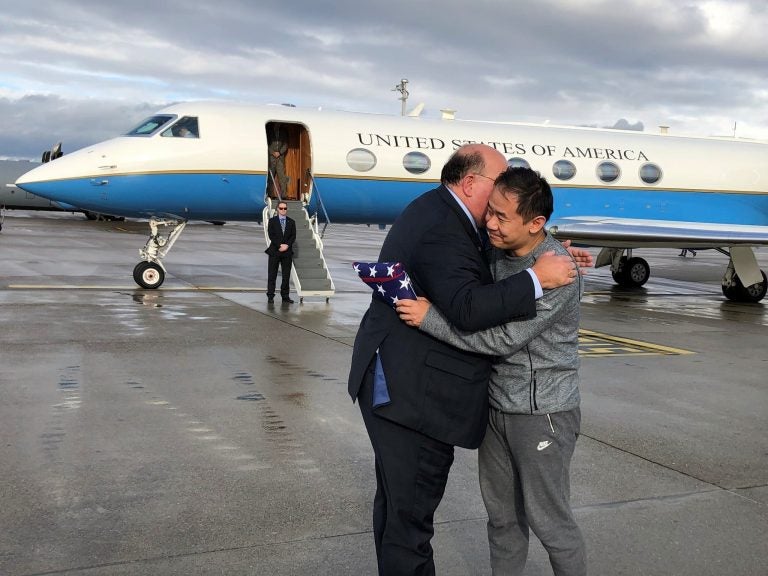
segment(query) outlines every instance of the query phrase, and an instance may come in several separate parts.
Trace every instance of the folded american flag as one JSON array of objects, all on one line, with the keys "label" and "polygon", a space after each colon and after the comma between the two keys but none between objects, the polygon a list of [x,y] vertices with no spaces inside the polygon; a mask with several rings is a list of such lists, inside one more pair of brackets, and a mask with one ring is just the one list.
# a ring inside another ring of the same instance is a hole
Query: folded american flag
[{"label": "folded american flag", "polygon": [[397,301],[404,299],[417,299],[409,277],[399,262],[354,262],[353,267],[359,276],[373,291],[375,296],[394,308]]}]

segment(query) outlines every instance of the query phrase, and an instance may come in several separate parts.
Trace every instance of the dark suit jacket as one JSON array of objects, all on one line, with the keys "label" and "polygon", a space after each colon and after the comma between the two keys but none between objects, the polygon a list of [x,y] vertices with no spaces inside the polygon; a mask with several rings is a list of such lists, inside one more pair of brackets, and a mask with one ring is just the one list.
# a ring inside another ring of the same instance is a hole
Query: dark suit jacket
[{"label": "dark suit jacket", "polygon": [[[491,358],[458,350],[402,322],[392,308],[374,298],[362,321],[355,341],[348,384],[349,393],[355,401],[367,369],[378,347],[392,402],[375,410],[378,415],[447,443],[468,448],[478,447],[486,431]],[[410,276],[417,294],[425,296],[444,313],[456,327],[472,331],[516,320],[535,317],[534,283],[526,271],[494,284],[478,236],[469,220],[447,188],[441,186],[415,199],[398,218],[387,235],[378,261],[399,261]]]},{"label": "dark suit jacket", "polygon": [[[268,234],[270,241],[270,246],[264,251],[271,256],[280,256],[284,255],[289,256],[293,256],[293,245],[296,239],[296,228],[295,221],[291,218],[286,216],[286,222],[285,233],[283,233],[279,220],[279,216],[274,216],[268,220]],[[280,244],[288,244],[289,248],[286,252],[280,254],[279,250]]]}]

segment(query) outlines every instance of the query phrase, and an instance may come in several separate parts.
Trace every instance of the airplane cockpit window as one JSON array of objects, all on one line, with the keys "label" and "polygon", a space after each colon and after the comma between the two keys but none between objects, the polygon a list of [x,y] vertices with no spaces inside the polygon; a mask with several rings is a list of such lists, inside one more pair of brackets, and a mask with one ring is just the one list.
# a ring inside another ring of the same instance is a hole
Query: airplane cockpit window
[{"label": "airplane cockpit window", "polygon": [[356,148],[349,151],[346,158],[348,165],[354,170],[360,172],[365,172],[369,171],[375,167],[377,162],[376,156],[369,150],[361,148]]},{"label": "airplane cockpit window", "polygon": [[576,169],[575,165],[571,162],[567,160],[560,160],[555,162],[553,166],[553,172],[554,176],[560,180],[569,180],[574,177],[576,173]]},{"label": "airplane cockpit window", "polygon": [[610,162],[603,162],[598,165],[596,170],[598,178],[602,181],[608,183],[613,182],[619,178],[620,173],[620,169],[617,164]]},{"label": "airplane cockpit window", "polygon": [[180,119],[172,126],[161,133],[161,137],[192,138],[199,138],[198,120],[197,117],[193,117],[185,116]]},{"label": "airplane cockpit window", "polygon": [[156,132],[156,131],[176,118],[176,115],[157,115],[146,119],[125,135],[128,136],[149,136]]},{"label": "airplane cockpit window", "polygon": [[639,172],[640,177],[642,181],[648,184],[655,184],[661,179],[662,173],[661,169],[655,164],[648,163],[641,166]]},{"label": "airplane cockpit window", "polygon": [[513,168],[517,167],[530,168],[529,163],[524,159],[517,157],[512,157],[507,162],[508,167]]},{"label": "airplane cockpit window", "polygon": [[406,154],[403,159],[404,168],[409,172],[413,174],[421,174],[429,170],[431,166],[431,160],[423,153],[414,151]]}]

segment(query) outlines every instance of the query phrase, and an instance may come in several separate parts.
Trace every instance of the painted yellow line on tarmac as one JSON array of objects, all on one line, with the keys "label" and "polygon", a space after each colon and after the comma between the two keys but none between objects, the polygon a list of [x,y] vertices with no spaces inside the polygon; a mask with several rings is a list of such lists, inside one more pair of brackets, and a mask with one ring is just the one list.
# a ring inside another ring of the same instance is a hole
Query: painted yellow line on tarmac
[{"label": "painted yellow line on tarmac", "polygon": [[676,355],[683,355],[694,354],[695,352],[687,350],[664,346],[642,341],[615,336],[584,329],[579,329],[579,353],[581,357],[616,356]]}]

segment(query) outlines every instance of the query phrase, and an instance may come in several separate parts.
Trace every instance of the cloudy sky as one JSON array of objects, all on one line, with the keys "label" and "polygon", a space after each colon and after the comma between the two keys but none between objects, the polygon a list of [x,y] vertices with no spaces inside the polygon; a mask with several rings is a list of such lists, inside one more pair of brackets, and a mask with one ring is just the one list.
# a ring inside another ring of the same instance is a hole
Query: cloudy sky
[{"label": "cloudy sky", "polygon": [[409,108],[423,101],[426,116],[439,116],[440,108],[455,108],[458,118],[634,128],[654,131],[666,124],[674,134],[733,135],[768,139],[768,11],[767,0],[385,0],[282,0],[115,0],[0,1],[0,158],[39,158],[42,150],[61,140],[65,152],[123,133],[144,117],[168,103],[185,100],[219,99],[398,114],[401,104],[394,89],[402,77],[409,79]]}]

